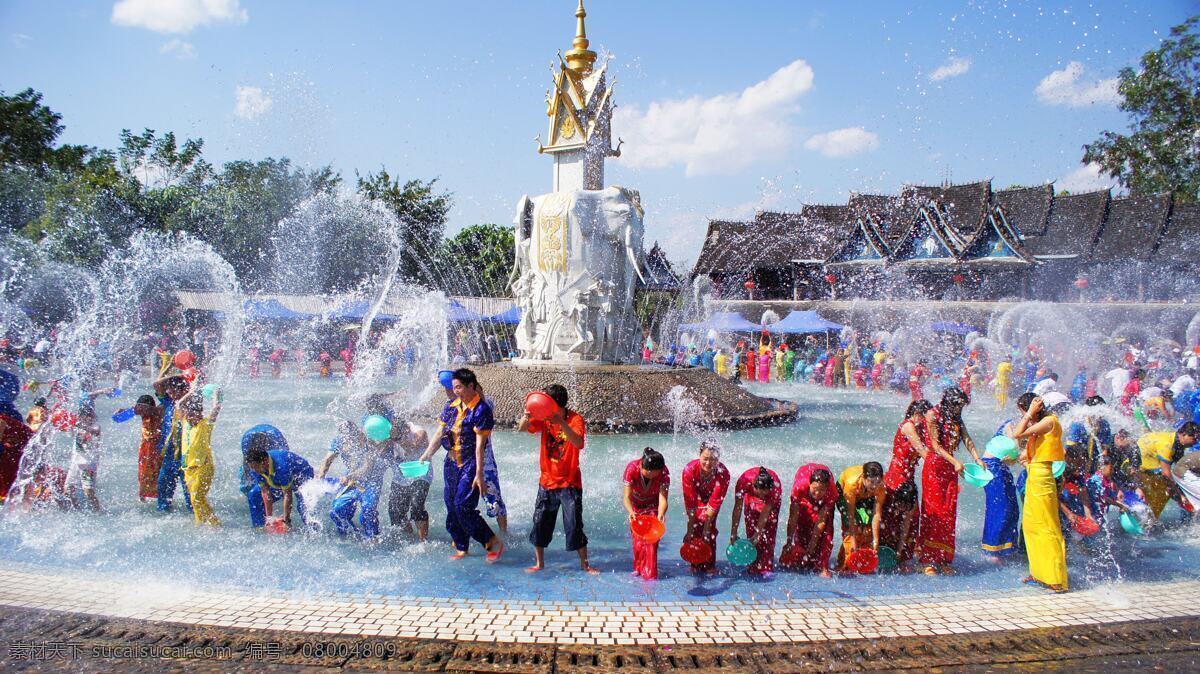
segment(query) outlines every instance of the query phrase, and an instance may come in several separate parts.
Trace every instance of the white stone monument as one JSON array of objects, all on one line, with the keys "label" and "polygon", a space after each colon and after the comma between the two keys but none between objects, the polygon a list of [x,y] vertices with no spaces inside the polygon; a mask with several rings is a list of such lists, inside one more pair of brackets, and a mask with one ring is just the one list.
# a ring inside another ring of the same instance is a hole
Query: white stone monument
[{"label": "white stone monument", "polygon": [[606,65],[593,69],[597,54],[589,50],[584,23],[586,13],[580,0],[573,48],[560,57],[554,76],[554,89],[547,94],[548,144],[538,143],[539,152],[553,156],[553,192],[520,200],[515,221],[516,250],[512,289],[523,316],[516,332],[521,363],[621,363],[633,360],[640,332],[633,305],[634,293],[645,266],[643,246],[643,213],[638,192],[618,186],[604,187],[604,162],[608,156],[619,156],[619,148],[611,145],[612,88],[606,82]]}]

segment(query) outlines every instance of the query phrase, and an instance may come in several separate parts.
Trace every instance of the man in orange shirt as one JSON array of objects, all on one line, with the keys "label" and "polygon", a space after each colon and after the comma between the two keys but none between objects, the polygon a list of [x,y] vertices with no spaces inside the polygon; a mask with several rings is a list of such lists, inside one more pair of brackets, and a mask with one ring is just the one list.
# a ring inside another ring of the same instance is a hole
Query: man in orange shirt
[{"label": "man in orange shirt", "polygon": [[582,570],[591,574],[600,573],[589,565],[587,547],[588,541],[583,529],[582,506],[582,480],[580,468],[580,455],[585,443],[585,421],[580,415],[567,409],[568,395],[564,386],[553,384],[545,388],[543,392],[558,404],[555,414],[545,421],[533,421],[526,411],[521,419],[517,430],[540,434],[540,471],[539,488],[534,511],[534,520],[529,539],[535,549],[535,564],[526,570],[532,573],[544,569],[544,550],[552,539],[560,507],[563,512],[563,523],[566,534],[566,550],[578,552]]}]

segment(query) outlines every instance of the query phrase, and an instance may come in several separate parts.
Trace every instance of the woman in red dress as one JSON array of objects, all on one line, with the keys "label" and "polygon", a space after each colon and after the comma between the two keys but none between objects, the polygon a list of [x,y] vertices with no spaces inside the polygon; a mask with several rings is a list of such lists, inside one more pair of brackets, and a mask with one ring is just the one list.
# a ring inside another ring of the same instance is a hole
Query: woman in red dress
[{"label": "woman in red dress", "polygon": [[[646,447],[641,457],[628,463],[623,474],[624,489],[623,503],[631,523],[639,515],[655,515],[664,525],[668,502],[667,498],[670,479],[663,455],[652,448]],[[633,558],[633,574],[647,580],[657,579],[657,565],[658,541],[650,542],[632,536]]]},{"label": "woman in red dress", "polygon": [[925,573],[931,575],[953,573],[952,564],[954,559],[957,516],[957,502],[959,490],[958,476],[963,470],[964,465],[953,456],[958,446],[964,443],[977,464],[981,461],[973,442],[967,433],[962,418],[962,411],[970,400],[958,387],[951,387],[944,392],[940,403],[926,414],[927,434],[931,452],[927,453],[922,470],[921,509],[919,523],[919,551],[921,563],[925,565]]},{"label": "woman in red dress", "polygon": [[888,543],[897,543],[901,547],[895,548],[898,564],[904,565],[915,557],[918,526],[916,502],[906,497],[909,489],[905,489],[906,499],[897,498],[898,492],[906,485],[911,485],[912,494],[916,492],[916,471],[918,462],[927,457],[929,451],[928,432],[925,416],[934,407],[928,401],[921,399],[910,403],[893,439],[893,453],[884,480],[887,494],[881,536]]},{"label": "woman in red dress", "polygon": [[720,462],[720,449],[714,444],[706,442],[700,445],[699,458],[689,462],[682,473],[681,480],[686,514],[688,519],[686,539],[698,538],[707,544],[714,553],[708,562],[690,565],[693,573],[713,573],[715,569],[715,553],[717,537],[717,517],[730,483],[730,473],[724,464]]},{"label": "woman in red dress", "polygon": [[20,392],[20,382],[17,375],[0,369],[0,503],[3,503],[17,477],[25,447],[34,432],[25,422],[22,415],[13,404]]},{"label": "woman in red dress", "polygon": [[829,560],[832,552],[834,511],[838,496],[838,490],[828,466],[811,463],[800,467],[796,472],[790,499],[789,517],[787,522],[785,543],[780,556],[780,566],[788,570],[818,573],[823,578],[830,578]]},{"label": "woman in red dress", "polygon": [[754,562],[748,566],[747,572],[756,576],[765,576],[774,571],[774,554],[782,492],[781,483],[776,473],[764,467],[750,468],[741,475],[735,486],[735,501],[731,526],[731,544],[738,539],[739,524],[744,512],[747,538],[754,544],[758,554]]}]

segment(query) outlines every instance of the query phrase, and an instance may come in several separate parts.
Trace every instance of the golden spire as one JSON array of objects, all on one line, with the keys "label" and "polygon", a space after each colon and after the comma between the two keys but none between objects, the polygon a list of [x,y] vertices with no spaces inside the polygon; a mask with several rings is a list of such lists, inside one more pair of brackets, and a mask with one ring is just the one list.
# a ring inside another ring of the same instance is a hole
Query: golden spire
[{"label": "golden spire", "polygon": [[572,44],[573,48],[565,53],[565,59],[570,69],[581,75],[587,76],[591,71],[593,64],[597,56],[595,52],[588,50],[589,42],[586,36],[585,21],[586,14],[583,4],[583,0],[579,0],[578,8],[575,14],[577,21],[576,35]]}]

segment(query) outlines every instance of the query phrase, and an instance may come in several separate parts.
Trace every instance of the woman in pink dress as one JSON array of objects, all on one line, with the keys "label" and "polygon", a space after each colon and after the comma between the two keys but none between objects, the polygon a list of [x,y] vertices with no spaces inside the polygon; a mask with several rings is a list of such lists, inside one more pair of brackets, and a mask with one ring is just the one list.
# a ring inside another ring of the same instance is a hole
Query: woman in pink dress
[{"label": "woman in pink dress", "polygon": [[[624,488],[623,495],[623,504],[631,522],[640,515],[654,515],[665,524],[670,478],[663,455],[652,448],[646,447],[641,457],[630,462],[626,466],[623,475]],[[658,575],[657,565],[658,543],[645,541],[634,535],[632,539],[633,557],[633,574],[647,580],[656,580]]]},{"label": "woman in pink dress", "polygon": [[735,499],[731,529],[731,544],[738,539],[739,525],[744,516],[747,539],[753,543],[757,551],[757,558],[747,568],[748,573],[755,576],[766,576],[774,571],[774,555],[782,493],[781,483],[776,473],[764,467],[756,467],[748,470],[741,475],[735,486]]}]

